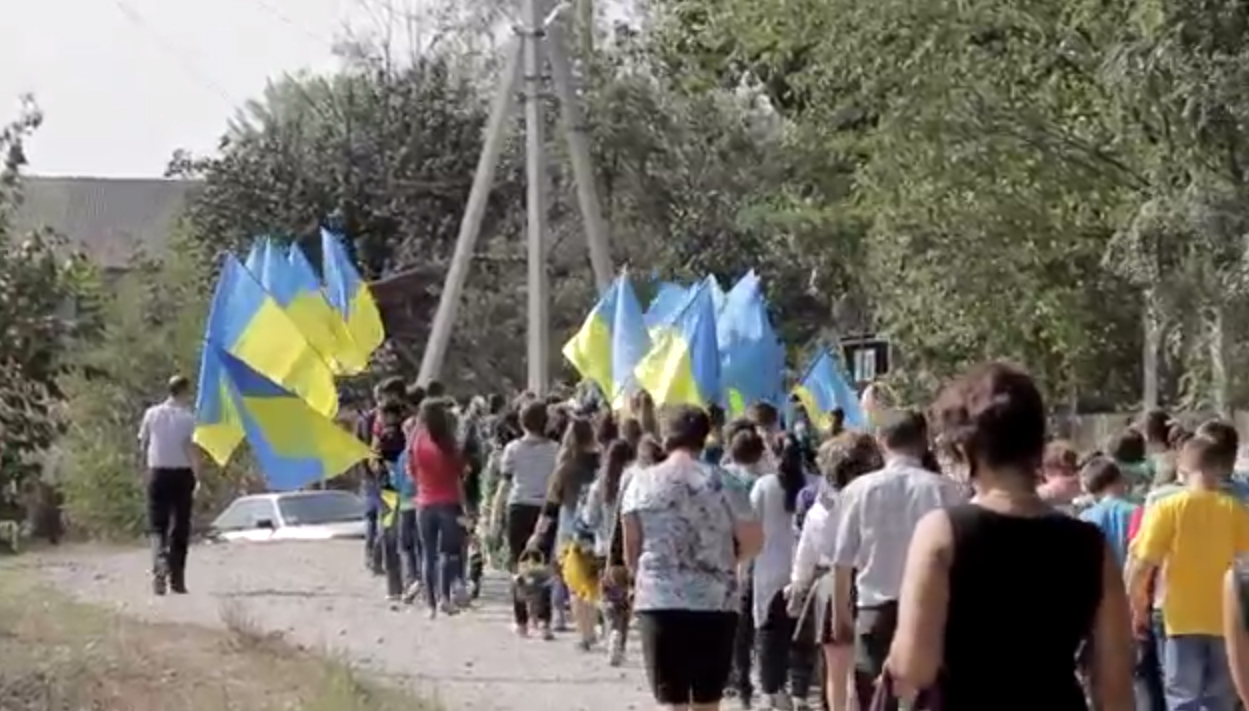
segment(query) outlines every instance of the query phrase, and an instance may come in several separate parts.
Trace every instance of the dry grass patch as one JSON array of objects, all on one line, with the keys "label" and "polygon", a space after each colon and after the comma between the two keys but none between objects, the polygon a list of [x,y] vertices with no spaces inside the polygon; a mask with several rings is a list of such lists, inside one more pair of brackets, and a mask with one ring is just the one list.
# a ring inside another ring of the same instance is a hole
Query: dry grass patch
[{"label": "dry grass patch", "polygon": [[0,709],[11,711],[438,711],[438,706],[364,680],[346,664],[293,647],[277,636],[264,633],[242,607],[223,606],[222,618],[228,628],[223,632],[185,625],[145,623],[76,602],[38,582],[34,573],[13,565],[0,566]]}]

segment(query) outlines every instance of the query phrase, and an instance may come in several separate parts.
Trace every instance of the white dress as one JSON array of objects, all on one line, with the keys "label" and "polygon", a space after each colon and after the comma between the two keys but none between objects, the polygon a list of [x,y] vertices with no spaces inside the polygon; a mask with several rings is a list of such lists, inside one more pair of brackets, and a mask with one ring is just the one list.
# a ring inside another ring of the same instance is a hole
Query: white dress
[{"label": "white dress", "polygon": [[756,481],[751,492],[751,502],[756,518],[762,522],[764,537],[762,550],[753,562],[753,596],[752,615],[756,628],[761,627],[766,621],[769,608],[773,599],[789,583],[798,539],[794,524],[794,512],[785,510],[785,491],[777,474],[766,474]]}]

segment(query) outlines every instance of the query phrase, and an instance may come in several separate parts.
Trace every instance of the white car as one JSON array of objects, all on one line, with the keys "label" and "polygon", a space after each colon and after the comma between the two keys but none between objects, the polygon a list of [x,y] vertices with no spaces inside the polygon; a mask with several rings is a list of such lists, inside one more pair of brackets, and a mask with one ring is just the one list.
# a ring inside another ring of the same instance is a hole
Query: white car
[{"label": "white car", "polygon": [[303,540],[323,540],[343,538],[364,538],[366,530],[365,514],[367,505],[359,495],[344,491],[313,491],[270,493],[244,496],[235,500],[211,524],[208,537],[210,541],[225,542],[246,541],[257,542]]}]

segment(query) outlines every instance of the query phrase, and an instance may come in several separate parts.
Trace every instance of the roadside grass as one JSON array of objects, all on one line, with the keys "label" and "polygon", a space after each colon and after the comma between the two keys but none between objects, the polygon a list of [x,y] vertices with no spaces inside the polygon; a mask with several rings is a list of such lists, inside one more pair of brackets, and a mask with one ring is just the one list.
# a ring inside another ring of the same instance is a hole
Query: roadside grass
[{"label": "roadside grass", "polygon": [[192,626],[143,622],[75,601],[40,581],[34,571],[12,564],[0,564],[0,709],[7,711],[440,711],[441,706],[361,677],[346,663],[290,645],[279,635],[265,633],[240,607],[222,606],[223,631]]}]

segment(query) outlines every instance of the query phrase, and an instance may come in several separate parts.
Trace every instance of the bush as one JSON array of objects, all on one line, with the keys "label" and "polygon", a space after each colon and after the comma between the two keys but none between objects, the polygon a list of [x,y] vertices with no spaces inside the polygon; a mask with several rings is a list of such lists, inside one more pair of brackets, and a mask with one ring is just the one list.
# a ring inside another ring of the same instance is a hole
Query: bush
[{"label": "bush", "polygon": [[[79,344],[73,356],[73,372],[59,380],[65,403],[65,432],[56,445],[46,475],[62,492],[70,528],[93,537],[111,539],[135,537],[145,531],[144,456],[137,444],[137,428],[145,408],[163,399],[166,379],[176,372],[195,378],[210,293],[207,257],[176,240],[166,263],[138,263],[129,272],[114,277],[102,310],[102,332],[92,341]],[[217,513],[222,505],[247,487],[243,468],[233,464],[222,470],[211,468],[203,474],[196,510],[198,522]]]}]

